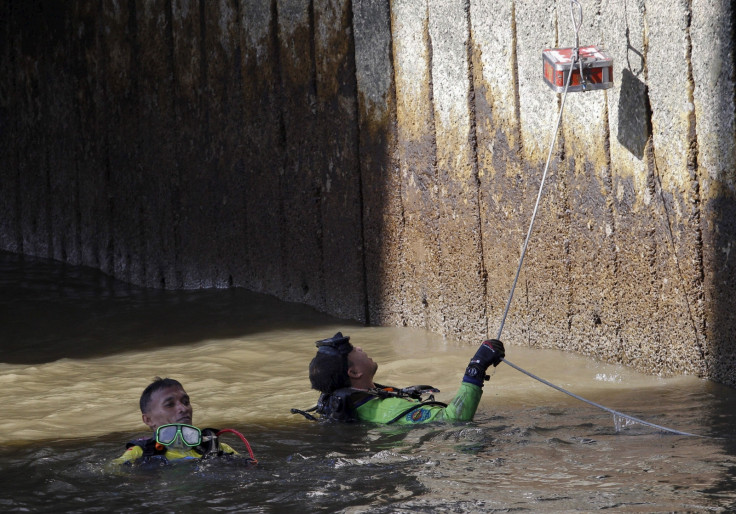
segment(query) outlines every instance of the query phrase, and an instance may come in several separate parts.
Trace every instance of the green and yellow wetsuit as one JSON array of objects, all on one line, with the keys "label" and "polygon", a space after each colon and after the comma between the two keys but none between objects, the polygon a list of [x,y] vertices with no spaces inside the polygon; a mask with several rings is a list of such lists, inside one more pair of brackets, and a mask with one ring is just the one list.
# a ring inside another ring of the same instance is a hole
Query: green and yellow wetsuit
[{"label": "green and yellow wetsuit", "polygon": [[462,382],[459,390],[448,406],[427,403],[423,406],[421,401],[403,397],[380,398],[375,396],[351,399],[355,405],[354,410],[359,420],[378,423],[411,424],[444,421],[451,422],[472,420],[482,395],[482,388],[477,385],[467,382]]},{"label": "green and yellow wetsuit", "polygon": [[[345,387],[330,391],[323,390],[315,406],[307,410],[291,409],[292,413],[299,413],[311,420],[319,420],[309,413],[314,412],[322,419],[347,422],[360,421],[388,424],[395,423],[405,425],[433,422],[463,422],[472,420],[479,404],[484,383],[489,377],[485,374],[489,366],[499,364],[505,355],[505,350],[501,341],[495,339],[483,341],[465,370],[459,390],[449,405],[434,401],[432,395],[427,402],[420,399],[427,391],[439,392],[430,386],[413,386],[402,390],[373,383],[371,389],[359,389],[352,387]],[[318,348],[325,347],[328,340],[318,341]],[[347,339],[338,333],[342,341]]]}]

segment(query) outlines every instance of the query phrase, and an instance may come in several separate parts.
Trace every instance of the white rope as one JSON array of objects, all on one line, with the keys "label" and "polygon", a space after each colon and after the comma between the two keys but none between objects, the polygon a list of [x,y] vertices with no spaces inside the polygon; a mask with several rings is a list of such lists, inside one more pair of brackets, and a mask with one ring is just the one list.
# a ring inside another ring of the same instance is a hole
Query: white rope
[{"label": "white rope", "polygon": [[668,428],[660,425],[645,421],[609,408],[584,398],[568,391],[533,374],[521,368],[505,359],[501,359],[507,364],[519,371],[544,384],[572,397],[617,416],[642,424],[668,432],[680,435],[699,437],[709,437]]},{"label": "white rope", "polygon": [[560,125],[566,99],[568,88],[573,72],[574,62],[572,62],[565,86],[555,129],[549,150],[536,201],[528,230],[521,254],[518,267],[504,311],[496,339],[500,340],[503,329],[509,310],[529,243],[537,213],[548,171],[550,162]]},{"label": "white rope", "polygon": [[[512,300],[532,232],[547,175],[550,162],[560,125],[564,108],[569,85],[574,71],[575,63],[579,60],[578,51],[579,44],[578,39],[579,26],[582,22],[582,8],[577,0],[571,0],[571,14],[575,31],[576,45],[572,57],[570,68],[565,86],[555,129],[549,150],[536,201],[526,237],[522,250],[517,270],[504,311],[496,339],[500,339]],[[680,435],[699,437],[708,437],[672,429],[645,421],[619,412],[581,397],[530,373],[503,358],[502,361],[519,371],[563,393],[617,416],[642,424],[668,432]],[[577,22],[573,8],[574,3],[579,7],[580,23]],[[583,83],[582,64],[580,65],[581,83]]]}]

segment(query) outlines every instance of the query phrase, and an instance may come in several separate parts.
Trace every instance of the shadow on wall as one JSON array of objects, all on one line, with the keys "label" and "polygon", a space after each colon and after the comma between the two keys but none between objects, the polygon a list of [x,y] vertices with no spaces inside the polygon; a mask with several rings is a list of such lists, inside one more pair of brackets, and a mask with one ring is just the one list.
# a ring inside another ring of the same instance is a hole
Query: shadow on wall
[{"label": "shadow on wall", "polygon": [[[640,77],[643,73],[645,61],[643,53],[632,45],[630,37],[630,30],[627,23],[626,32],[627,45],[626,60],[626,65],[622,70],[622,75],[620,88],[618,112],[618,129],[617,138],[619,143],[639,159],[643,160],[646,144],[652,133],[651,119],[652,115],[649,99],[648,87]],[[638,61],[638,66],[631,63]]]},{"label": "shadow on wall", "polygon": [[639,159],[643,159],[646,144],[652,132],[651,121],[651,113],[647,102],[642,102],[642,98],[649,98],[646,84],[627,68],[622,71],[618,111],[619,120],[617,138],[619,143]]},{"label": "shadow on wall", "polygon": [[305,329],[338,323],[349,326],[352,322],[337,319],[303,304],[283,302],[272,296],[251,292],[242,288],[185,290],[164,290],[144,288],[125,283],[92,268],[0,251],[0,340],[2,344],[0,363],[35,365],[63,359],[81,359],[105,357],[124,352],[143,352],[218,339],[240,339],[254,334]]},{"label": "shadow on wall", "polygon": [[[721,164],[717,170],[720,175],[720,188],[717,193],[711,194],[707,204],[702,207],[706,223],[712,223],[710,230],[713,238],[712,243],[705,242],[704,249],[706,263],[711,252],[710,261],[706,266],[712,273],[712,283],[708,286],[712,298],[709,303],[714,312],[705,313],[708,324],[707,334],[712,368],[708,369],[708,377],[736,388],[736,308],[734,300],[736,296],[736,259],[730,258],[736,239],[736,188],[734,181],[735,168]],[[713,93],[718,95],[718,110],[723,113],[733,113],[735,99],[734,92],[736,80],[736,54],[733,50],[736,40],[736,9],[731,3],[730,14],[730,41],[724,39],[713,43],[726,46],[713,51],[714,55],[728,56],[729,62],[725,59],[721,68],[722,78],[721,84],[731,86],[719,88]],[[734,129],[732,124],[717,135],[726,142],[718,148],[733,148]],[[723,156],[723,163],[733,162],[733,156]],[[724,12],[728,12],[728,0],[724,0]]]},{"label": "shadow on wall", "polygon": [[[714,224],[714,238],[711,251],[712,282],[709,288],[713,297],[706,303],[712,305],[713,312],[706,312],[709,327],[707,333],[709,348],[708,377],[736,388],[736,351],[734,347],[734,335],[736,331],[736,311],[733,307],[734,290],[736,273],[736,263],[730,257],[736,238],[736,203],[731,192],[723,193],[713,199],[706,215]],[[707,260],[709,250],[706,246],[705,251]]]}]

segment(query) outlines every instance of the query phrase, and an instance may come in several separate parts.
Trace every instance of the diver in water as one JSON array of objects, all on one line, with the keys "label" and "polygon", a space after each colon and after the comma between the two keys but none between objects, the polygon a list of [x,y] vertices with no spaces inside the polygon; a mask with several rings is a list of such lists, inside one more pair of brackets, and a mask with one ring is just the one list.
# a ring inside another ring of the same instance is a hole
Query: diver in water
[{"label": "diver in water", "polygon": [[[497,366],[505,356],[504,344],[498,340],[487,340],[482,343],[466,368],[459,390],[449,405],[435,401],[431,393],[440,392],[431,386],[414,386],[402,389],[380,385],[373,381],[378,365],[359,347],[355,347],[339,332],[331,338],[315,342],[318,350],[309,367],[309,375],[312,388],[321,392],[317,405],[305,411],[292,408],[292,413],[299,413],[312,420],[318,419],[308,413],[314,412],[323,418],[344,421],[365,421],[379,423],[413,424],[440,421],[467,421],[472,420],[480,400],[484,381],[489,379],[485,372],[489,366]],[[427,394],[431,395],[425,400],[421,399]]]},{"label": "diver in water", "polygon": [[219,442],[218,435],[219,431],[211,428],[200,429],[192,425],[193,409],[188,395],[179,382],[173,379],[157,377],[143,392],[140,399],[140,406],[143,422],[154,431],[154,437],[134,440],[128,443],[126,453],[112,461],[112,465],[133,464],[154,464],[165,465],[174,460],[200,458],[212,456],[237,455],[236,451],[227,444]]}]

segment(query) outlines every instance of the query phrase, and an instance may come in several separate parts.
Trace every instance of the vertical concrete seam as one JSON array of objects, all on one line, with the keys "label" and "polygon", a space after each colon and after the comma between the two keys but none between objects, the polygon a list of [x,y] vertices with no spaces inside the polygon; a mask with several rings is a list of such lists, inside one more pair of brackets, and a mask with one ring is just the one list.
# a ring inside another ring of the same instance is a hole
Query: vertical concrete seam
[{"label": "vertical concrete seam", "polygon": [[[20,145],[15,145],[16,166],[15,177],[14,206],[14,235],[16,242],[16,251],[21,254],[24,254],[24,242],[22,232],[22,215],[21,176],[21,168],[20,164],[22,158]],[[11,62],[11,68],[13,76],[12,81],[15,93],[17,94],[20,88],[18,77],[19,73],[19,65],[16,59],[16,52],[19,47],[18,44],[10,44],[9,51]],[[13,19],[16,10],[11,8],[9,3],[7,8],[10,10],[8,22],[9,26],[14,26],[18,22]],[[20,116],[13,116],[14,124],[14,134],[20,134]],[[8,38],[12,41],[12,35]]]},{"label": "vertical concrete seam", "polygon": [[[202,147],[205,149],[204,166],[209,165],[212,158],[212,152],[210,132],[210,110],[207,100],[210,96],[208,74],[209,67],[206,37],[207,37],[206,8],[206,0],[199,0],[199,30],[200,74],[199,87],[197,93],[197,101],[201,118],[200,122],[203,130],[200,130]],[[204,287],[203,282],[209,285],[217,285],[220,272],[220,260],[216,258],[214,263],[209,263],[208,269],[198,272],[199,287]],[[219,246],[220,242],[220,232],[216,223],[211,227],[212,233],[212,241]],[[198,256],[192,254],[191,259],[196,260]],[[205,170],[206,174],[212,170]]]},{"label": "vertical concrete seam", "polygon": [[[96,233],[97,238],[95,251],[99,269],[109,275],[110,269],[107,259],[107,248],[110,237],[110,221],[107,216],[110,193],[106,152],[107,138],[106,131],[100,130],[106,113],[102,106],[103,102],[97,98],[106,98],[103,79],[100,73],[102,59],[101,54],[100,36],[101,30],[102,8],[101,3],[97,9],[97,15],[95,21],[94,57],[97,61],[94,70],[94,77],[95,85],[90,100],[94,106],[96,115],[95,126],[96,148],[95,157],[100,159],[98,175],[100,179],[100,189],[96,194],[102,197],[98,213],[92,215],[99,215]],[[99,92],[103,91],[102,96]]]},{"label": "vertical concrete seam", "polygon": [[[568,183],[566,177],[570,170],[575,173],[573,161],[567,160],[565,134],[563,129],[564,119],[560,118],[560,127],[555,126],[552,128],[560,132],[557,138],[557,163],[556,170],[563,210],[563,214],[560,218],[562,225],[560,233],[565,235],[563,243],[565,279],[566,284],[565,291],[565,313],[567,325],[566,336],[571,339],[571,332],[575,310],[573,301],[572,264],[570,245],[572,228],[571,215],[572,211],[569,198]],[[560,47],[560,13],[559,6],[555,6],[554,13],[554,47]],[[562,95],[558,94],[555,99],[558,113],[562,108]]]},{"label": "vertical concrete seam", "polygon": [[[322,308],[327,304],[327,295],[325,273],[326,268],[324,250],[325,218],[322,211],[323,191],[321,181],[323,169],[313,169],[312,172],[317,174],[317,179],[313,178],[310,186],[314,188],[314,200],[317,207],[316,211],[318,217],[319,231],[316,239],[318,258],[318,276],[316,280],[320,285],[318,289],[318,296],[314,303]],[[318,120],[318,114],[321,109],[319,105],[317,67],[317,46],[316,42],[317,34],[314,0],[309,0],[308,7],[308,29],[310,73],[309,80],[309,89],[308,93],[312,116],[312,121]],[[303,148],[304,152],[311,154],[307,161],[309,166],[314,166],[315,161],[312,157],[313,148]]]},{"label": "vertical concrete seam", "polygon": [[[202,121],[206,123],[209,118],[209,113],[204,108],[204,99],[206,96],[207,82],[208,58],[206,43],[206,11],[205,4],[206,0],[199,0],[199,54],[200,52],[199,68],[200,78],[198,92],[198,100],[200,113],[206,112]],[[208,126],[205,126],[205,134],[209,134]],[[209,143],[209,139],[207,136],[207,143]],[[207,153],[210,153],[208,148]]]},{"label": "vertical concrete seam", "polygon": [[130,61],[131,71],[131,96],[135,98],[139,92],[138,83],[139,69],[138,64],[140,48],[137,38],[138,34],[137,24],[136,1],[134,0],[128,0],[128,36],[130,41],[131,51],[131,57]]},{"label": "vertical concrete seam", "polygon": [[[403,255],[406,249],[405,241],[406,233],[406,211],[403,184],[401,177],[400,159],[397,157],[398,149],[395,147],[389,149],[389,155],[395,157],[388,163],[394,168],[388,172],[397,172],[399,175],[397,183],[399,189],[398,194],[400,215],[399,226],[399,234],[397,235],[398,245],[398,262],[404,263]],[[394,47],[393,13],[392,4],[393,0],[388,0],[387,5],[389,11],[388,16],[390,40],[391,47],[389,52],[390,66],[392,72],[390,89],[390,93],[393,107],[390,113],[390,123],[394,134],[398,134],[398,122],[397,113],[398,97],[396,89],[396,73]],[[401,264],[398,273],[400,278],[399,283],[400,296],[399,301],[402,307],[399,311],[399,317],[402,326],[408,326],[408,316],[405,307],[405,298],[404,294],[405,288],[405,281],[404,279],[405,267]],[[398,138],[390,140],[394,144],[398,146]]]},{"label": "vertical concrete seam", "polygon": [[[38,108],[37,118],[44,128],[39,131],[39,143],[43,149],[43,156],[42,169],[38,171],[44,175],[44,192],[43,213],[37,213],[39,218],[43,216],[43,227],[47,234],[39,234],[38,223],[34,223],[31,228],[36,232],[29,234],[29,241],[33,241],[33,255],[42,256],[38,249],[41,238],[45,236],[45,257],[54,260],[52,224],[52,209],[54,198],[52,193],[50,172],[51,160],[50,153],[53,146],[48,139],[50,135],[48,131],[50,123],[50,103],[47,91],[43,86],[52,87],[50,77],[44,77],[48,72],[48,64],[40,57],[40,63],[36,60],[36,64],[39,68],[38,75],[39,86],[38,87],[39,97],[43,98]],[[36,217],[32,212],[31,219],[35,221]],[[61,260],[65,259],[62,246],[62,253]]]},{"label": "vertical concrete seam", "polygon": [[[21,194],[21,166],[20,166],[22,155],[20,144],[16,148],[15,156],[17,164],[15,175],[15,234],[17,251],[21,254],[25,254],[25,246],[23,236],[23,198]],[[20,65],[16,59],[16,52],[19,51],[19,45],[12,45],[10,51],[12,58],[12,67],[16,92],[19,92],[21,86],[18,79]],[[20,116],[15,116],[15,123],[16,134],[20,134]],[[11,17],[16,11],[11,9]],[[16,24],[19,22],[13,20]]]},{"label": "vertical concrete seam", "polygon": [[[237,147],[237,154],[235,158],[234,167],[230,172],[235,174],[236,170],[243,174],[237,177],[239,187],[239,200],[243,202],[239,214],[242,218],[243,240],[233,241],[235,245],[245,246],[246,251],[242,253],[235,251],[236,255],[240,254],[245,262],[241,263],[232,261],[240,275],[238,286],[249,282],[247,276],[241,272],[241,265],[247,269],[252,267],[251,253],[247,250],[248,244],[248,229],[249,225],[248,214],[248,192],[243,182],[246,165],[243,160],[241,146],[244,139],[245,109],[243,98],[244,81],[242,74],[243,57],[242,36],[245,29],[242,22],[241,4],[239,0],[232,0],[234,15],[234,29],[237,36],[234,41],[233,54],[237,58],[233,59],[237,64],[237,68],[233,73],[233,89],[238,99],[234,108],[237,109],[236,117],[239,121],[236,125]],[[233,271],[231,269],[228,274],[228,287],[233,287],[235,283],[232,275]],[[243,162],[242,168],[238,163]]]},{"label": "vertical concrete seam", "polygon": [[[21,207],[22,203],[20,182],[21,176],[20,166],[16,166],[16,174],[14,197],[15,202],[14,209],[15,214],[14,227],[17,253],[24,254],[24,247],[22,233],[22,209]],[[18,147],[15,152],[16,156],[16,162],[20,163],[21,155],[20,148]],[[16,127],[16,133],[18,133],[17,126]]]},{"label": "vertical concrete seam", "polygon": [[[103,133],[103,145],[104,173],[106,197],[107,225],[106,235],[107,239],[104,250],[105,254],[106,267],[105,272],[111,276],[115,275],[114,255],[115,249],[114,223],[115,207],[115,197],[111,188],[112,168],[110,152],[110,126],[105,123]],[[107,77],[109,76],[108,59],[101,57],[109,54],[109,49],[106,43],[106,38],[102,36],[104,32],[104,6],[100,0],[99,9],[100,15],[98,19],[100,27],[97,33],[100,55],[100,65],[97,70],[100,75],[100,81],[102,92],[103,105],[109,104],[109,100],[107,84]],[[110,113],[106,105],[103,110],[106,116]]]},{"label": "vertical concrete seam", "polygon": [[[308,32],[310,59],[309,95],[313,97],[309,100],[316,104],[318,96],[317,63],[316,46],[316,28],[314,0],[309,0],[308,7]],[[316,106],[311,105],[313,112],[315,107]]]},{"label": "vertical concrete seam", "polygon": [[[173,274],[176,283],[170,286],[177,289],[183,287],[183,273],[181,267],[181,253],[182,249],[181,234],[181,192],[182,172],[181,159],[176,149],[179,143],[174,143],[174,153],[172,165],[174,169],[173,189],[171,193],[172,203],[171,208],[173,241],[174,247],[172,251],[173,255]],[[165,37],[168,48],[169,70],[171,77],[171,111],[173,115],[173,122],[176,123],[180,85],[178,81],[175,53],[173,6],[172,0],[166,0],[165,5],[166,29]]]},{"label": "vertical concrete seam", "polygon": [[483,226],[481,202],[483,201],[479,171],[478,152],[477,119],[474,83],[474,74],[471,13],[470,0],[465,0],[464,8],[466,15],[467,29],[466,50],[468,65],[468,82],[469,86],[468,103],[468,108],[470,124],[469,129],[469,145],[472,156],[472,172],[476,190],[476,207],[478,242],[477,241],[479,271],[480,275],[482,296],[481,301],[481,315],[486,327],[486,336],[489,332],[489,322],[487,312],[488,295],[487,290],[488,274],[485,265],[485,256],[483,236]]},{"label": "vertical concrete seam", "polygon": [[514,90],[513,92],[514,104],[513,108],[515,123],[516,146],[512,149],[516,154],[519,159],[521,156],[521,150],[523,147],[521,124],[521,111],[520,102],[521,104],[519,77],[518,62],[518,53],[517,49],[518,43],[516,15],[516,0],[512,0],[511,5],[511,71]]},{"label": "vertical concrete seam", "polygon": [[359,216],[361,276],[362,280],[363,316],[365,325],[370,325],[370,315],[368,287],[368,277],[366,253],[365,215],[364,204],[364,192],[361,155],[360,151],[361,127],[359,112],[360,108],[359,103],[357,60],[356,52],[353,1],[347,0],[347,15],[349,22],[349,28],[348,43],[350,48],[347,54],[352,58],[349,64],[352,68],[351,72],[354,80],[352,93],[355,101],[356,109],[355,121],[356,125],[354,145],[356,160],[356,169],[358,185],[358,202]]},{"label": "vertical concrete seam", "polygon": [[[131,52],[130,64],[131,68],[130,72],[131,84],[131,98],[135,101],[140,100],[140,89],[138,79],[140,75],[140,45],[138,39],[137,10],[135,0],[129,0],[128,24]],[[126,280],[127,282],[147,285],[145,281],[146,273],[146,253],[141,250],[145,247],[145,229],[140,205],[139,205],[137,234],[139,238],[139,244],[137,250],[140,254],[136,256],[132,256],[132,248],[126,247]],[[132,277],[133,270],[132,263],[133,258],[137,258],[141,263],[141,276]],[[133,168],[136,174],[135,185],[138,185],[140,173],[140,163],[134,163]],[[140,119],[136,118],[137,123],[140,123]],[[140,127],[138,127],[138,133],[140,133]]]},{"label": "vertical concrete seam", "polygon": [[[110,151],[110,140],[109,129],[104,130],[104,169],[105,185],[107,193],[106,201],[107,203],[107,233],[107,239],[104,250],[105,254],[106,266],[105,272],[111,276],[115,275],[114,255],[115,253],[115,238],[113,233],[114,227],[113,222],[115,214],[115,196],[111,190],[111,179],[112,169]],[[108,97],[103,84],[103,97]],[[103,74],[107,76],[107,70]]]},{"label": "vertical concrete seam", "polygon": [[[731,65],[733,70],[736,70],[736,49],[732,48],[736,45],[736,6],[733,1],[729,0],[724,1],[730,1],[730,40],[732,43],[731,51],[729,52],[731,56]],[[732,96],[733,98],[732,105],[736,106],[736,82],[733,86]],[[736,170],[733,170],[728,176],[733,177]]]},{"label": "vertical concrete seam", "polygon": [[[278,106],[278,141],[281,146],[282,168],[283,170],[286,160],[286,151],[287,135],[283,109],[284,101],[283,103],[284,93],[283,80],[281,66],[281,61],[279,31],[278,0],[271,0],[271,21],[269,29],[269,35],[270,49],[273,53],[273,65],[274,80],[276,87],[276,91],[275,95]],[[283,204],[281,211],[283,215]]]},{"label": "vertical concrete seam", "polygon": [[[612,282],[616,290],[621,290],[618,286],[620,264],[618,246],[615,241],[618,234],[615,207],[615,197],[613,181],[613,165],[611,153],[611,139],[609,91],[603,90],[604,97],[603,120],[603,137],[605,164],[607,170],[605,181],[607,191],[606,206],[606,212],[611,228],[612,233],[609,237],[609,247],[612,257],[613,271]],[[618,315],[619,296],[613,297],[613,314],[617,316],[614,321],[614,333],[619,349],[620,357],[623,347],[621,319]],[[598,0],[596,4],[596,19],[600,21],[602,13],[602,1]]]},{"label": "vertical concrete seam", "polygon": [[[695,251],[696,283],[692,284],[695,313],[688,300],[688,311],[695,335],[695,344],[699,351],[703,367],[708,373],[708,364],[705,358],[705,350],[702,338],[705,333],[705,324],[703,310],[704,288],[703,239],[701,221],[701,201],[698,162],[697,119],[694,103],[694,92],[695,88],[692,64],[692,38],[691,34],[692,18],[692,0],[689,0],[687,10],[687,22],[685,38],[686,46],[687,80],[687,92],[689,105],[691,109],[688,118],[688,135],[687,170],[690,176],[691,192],[691,214],[693,225],[695,229]],[[686,299],[690,289],[686,287]]]},{"label": "vertical concrete seam", "polygon": [[[612,233],[609,237],[609,242],[608,246],[612,256],[613,272],[612,282],[617,291],[621,289],[618,286],[620,264],[618,246],[616,243],[616,237],[618,233],[615,212],[615,201],[613,181],[613,175],[611,151],[611,137],[608,92],[604,90],[605,104],[603,111],[604,121],[603,119],[604,134],[603,138],[604,146],[605,165],[607,169],[605,180],[606,192],[607,196],[606,201],[606,212],[611,228]],[[623,345],[623,341],[621,337],[621,322],[618,316],[615,320],[614,332],[620,349]],[[614,296],[613,303],[614,313],[618,313],[619,298]]]},{"label": "vertical concrete seam", "polygon": [[[275,94],[278,113],[278,133],[281,155],[278,183],[278,224],[281,234],[286,234],[287,224],[284,205],[285,189],[283,174],[286,167],[287,158],[287,133],[284,112],[284,89],[281,59],[281,45],[279,37],[279,23],[278,0],[271,0],[271,24],[269,28],[269,35],[271,48],[274,57],[273,62],[274,82],[277,88]],[[280,274],[279,281],[281,285],[288,283],[287,266],[285,257],[288,251],[286,240],[282,235],[279,239],[279,253],[277,266]],[[277,294],[285,294],[283,290]]]},{"label": "vertical concrete seam", "polygon": [[[701,355],[701,361],[707,372],[707,364],[704,358],[704,349],[699,337],[698,329],[690,299],[691,289],[685,278],[677,251],[672,224],[672,215],[667,205],[659,171],[653,137],[651,137],[651,162],[652,198],[659,198],[659,203],[663,214],[661,217],[665,226],[665,233],[679,278],[683,288],[688,318],[693,330],[696,345]],[[694,109],[688,117],[688,138],[689,146],[687,151],[686,162],[687,170],[692,179],[694,173],[692,166],[697,164],[696,156],[692,153],[698,151],[693,142],[694,126]],[[688,14],[685,39],[686,43],[686,51],[688,100],[692,102],[693,84],[691,65],[691,47],[690,28],[691,16]],[[698,246],[697,253],[700,259],[700,263],[695,265],[702,271],[702,238],[699,225],[699,204],[698,204],[696,217],[697,229],[696,241]],[[656,237],[654,241],[651,265],[656,284],[660,284],[657,279],[656,246]],[[662,338],[660,333],[655,347],[661,348]],[[644,50],[648,52],[648,39],[645,38]],[[652,210],[656,220],[657,208],[653,204]],[[698,193],[695,201],[699,201]],[[654,236],[654,228],[651,232]],[[645,66],[645,75],[647,70]],[[661,295],[657,294],[657,298]]]},{"label": "vertical concrete seam", "polygon": [[[433,48],[430,27],[430,10],[428,1],[425,5],[425,12],[423,32],[424,32],[424,40],[427,41],[428,88],[429,118],[429,124],[428,131],[431,137],[431,149],[432,153],[431,170],[433,179],[432,184],[432,189],[437,189],[439,182],[438,160],[437,149],[437,136],[436,129],[434,92],[433,85]],[[437,272],[436,283],[442,284],[442,267],[441,262],[442,256],[442,248],[441,233],[439,227],[441,214],[437,201],[433,206],[433,231],[434,245],[436,249],[439,260],[437,268]],[[444,319],[444,304],[440,303],[438,307],[438,311]],[[445,323],[441,323],[438,328],[443,336],[446,331]],[[425,318],[425,328],[433,330],[431,325],[428,326],[426,316]],[[439,297],[435,300],[439,301]],[[428,314],[425,310],[425,315]]]},{"label": "vertical concrete seam", "polygon": [[[74,183],[73,185],[74,197],[73,201],[74,205],[74,214],[73,241],[73,245],[75,248],[76,255],[74,264],[80,264],[89,265],[93,263],[83,262],[84,254],[82,250],[82,239],[81,230],[82,218],[80,197],[81,185],[79,158],[78,152],[74,152],[75,156],[74,169]],[[97,235],[96,233],[93,241],[97,241]],[[80,118],[80,127],[81,125],[81,116]],[[86,137],[84,134],[80,137]],[[79,147],[79,143],[75,146]],[[99,262],[96,266],[99,267]]]},{"label": "vertical concrete seam", "polygon": [[[657,206],[659,176],[656,164],[656,151],[653,132],[651,125],[653,113],[649,92],[648,62],[649,46],[648,19],[644,0],[639,0],[640,4],[639,8],[643,19],[642,52],[642,73],[645,86],[645,104],[647,119],[650,126],[649,135],[644,147],[644,157],[646,164],[647,176],[646,185],[648,197],[652,199],[649,205],[650,218],[655,221],[661,214]],[[661,287],[658,278],[659,274],[656,259],[658,244],[656,237],[656,230],[652,224],[647,232],[650,242],[649,250],[646,256],[652,287],[650,295],[655,306],[653,310],[657,317],[654,321],[654,342],[653,347],[660,347],[662,339],[662,335],[659,329]],[[663,217],[667,217],[666,208],[665,213]],[[639,343],[639,349],[643,346]]]},{"label": "vertical concrete seam", "polygon": [[[76,258],[75,264],[90,265],[94,263],[85,262],[82,246],[82,217],[80,195],[81,197],[81,178],[80,163],[88,135],[82,132],[84,116],[81,98],[79,94],[74,94],[72,100],[73,108],[76,114],[78,133],[72,154],[72,158],[74,162],[74,182],[72,186],[73,196],[73,213],[74,219],[72,239],[72,244],[75,248]],[[74,25],[74,21],[80,21],[76,20],[69,20],[69,34],[68,40],[70,59],[78,58],[79,62],[74,64],[81,67],[84,59],[84,50],[81,43],[77,46],[74,39],[75,35],[79,36],[79,31]],[[76,82],[72,77],[72,82],[79,93],[79,78]],[[95,233],[90,244],[96,244],[99,235]],[[89,72],[84,65],[88,77]],[[88,26],[83,30],[90,30]],[[100,263],[96,263],[98,268]]]},{"label": "vertical concrete seam", "polygon": [[[50,150],[53,146],[49,143],[43,152],[45,160],[43,168],[43,173],[45,174],[44,209],[46,234],[46,253],[45,257],[49,259],[54,259],[54,249],[52,223],[53,222],[52,209],[54,198],[52,194],[50,164],[51,160],[49,154]],[[64,246],[62,245],[61,261],[66,261],[66,254]],[[35,250],[34,254],[39,257],[39,252]],[[34,239],[40,240],[40,237],[35,236]]]}]

